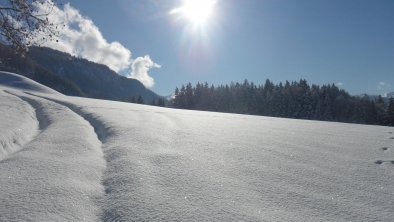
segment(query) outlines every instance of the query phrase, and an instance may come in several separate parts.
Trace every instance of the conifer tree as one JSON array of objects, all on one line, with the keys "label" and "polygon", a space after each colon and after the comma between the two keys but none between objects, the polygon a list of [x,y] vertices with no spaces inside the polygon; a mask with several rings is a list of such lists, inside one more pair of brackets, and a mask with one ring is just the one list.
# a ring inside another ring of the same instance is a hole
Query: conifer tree
[{"label": "conifer tree", "polygon": [[389,104],[386,111],[384,119],[385,123],[385,125],[392,126],[394,126],[394,101],[393,97],[391,97],[389,103]]},{"label": "conifer tree", "polygon": [[241,83],[236,82],[232,82],[228,85],[209,86],[208,83],[198,83],[193,87],[190,83],[180,89],[175,88],[175,96],[172,103],[175,108],[215,111],[248,114],[272,116],[292,118],[336,121],[369,124],[394,124],[393,117],[393,105],[386,109],[383,99],[381,97],[376,101],[372,101],[368,96],[351,96],[345,91],[332,84],[320,86],[314,85],[310,86],[304,78],[297,81],[275,84],[267,79],[263,84],[257,85],[246,80]]},{"label": "conifer tree", "polygon": [[137,101],[138,104],[144,104],[144,100],[142,96],[140,96],[142,95],[138,96]]}]

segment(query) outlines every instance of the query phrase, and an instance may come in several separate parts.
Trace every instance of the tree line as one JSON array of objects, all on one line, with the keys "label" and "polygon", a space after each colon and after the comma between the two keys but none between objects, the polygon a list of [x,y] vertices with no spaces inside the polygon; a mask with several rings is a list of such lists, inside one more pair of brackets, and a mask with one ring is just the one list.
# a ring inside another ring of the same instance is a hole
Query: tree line
[{"label": "tree line", "polygon": [[131,103],[144,104],[155,106],[166,107],[166,99],[164,97],[160,97],[156,99],[153,99],[150,103],[146,103],[144,99],[141,95],[137,96],[132,96],[125,98],[120,101],[122,101]]},{"label": "tree line", "polygon": [[275,84],[268,79],[263,84],[257,85],[246,80],[242,83],[234,83],[223,85],[214,86],[207,83],[198,83],[194,86],[190,83],[175,89],[175,95],[170,104],[175,108],[236,113],[302,119],[332,121],[367,124],[374,124],[394,126],[394,102],[392,97],[388,103],[380,96],[372,100],[368,95],[358,96],[352,96],[344,90],[339,88],[333,84],[322,85],[308,84],[305,78],[297,81]]}]

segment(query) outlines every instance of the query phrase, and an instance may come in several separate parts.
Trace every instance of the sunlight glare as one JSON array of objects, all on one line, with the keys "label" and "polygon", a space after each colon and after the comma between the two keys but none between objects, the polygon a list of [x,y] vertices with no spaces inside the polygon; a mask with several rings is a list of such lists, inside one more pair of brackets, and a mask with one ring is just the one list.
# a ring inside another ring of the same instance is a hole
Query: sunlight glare
[{"label": "sunlight glare", "polygon": [[207,22],[207,21],[211,16],[213,14],[215,3],[216,5],[216,0],[184,0],[182,6],[178,8],[173,9],[170,13],[173,14],[179,14],[183,17],[184,17],[188,20],[195,26],[200,26]]}]

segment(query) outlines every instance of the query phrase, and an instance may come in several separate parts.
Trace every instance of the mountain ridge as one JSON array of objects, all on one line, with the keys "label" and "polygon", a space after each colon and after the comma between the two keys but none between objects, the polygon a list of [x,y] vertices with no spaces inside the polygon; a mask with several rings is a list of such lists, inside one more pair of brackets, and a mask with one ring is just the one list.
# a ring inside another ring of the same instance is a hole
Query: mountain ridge
[{"label": "mountain ridge", "polygon": [[1,45],[0,60],[0,70],[9,71],[19,73],[56,90],[64,94],[74,96],[78,96],[119,101],[127,101],[128,98],[141,96],[146,103],[159,98],[157,94],[145,87],[142,83],[135,79],[127,78],[118,74],[102,64],[98,64],[81,58],[75,57],[67,53],[61,52],[50,48],[42,47],[30,47],[27,57],[23,58],[15,54],[12,49],[5,45]]}]

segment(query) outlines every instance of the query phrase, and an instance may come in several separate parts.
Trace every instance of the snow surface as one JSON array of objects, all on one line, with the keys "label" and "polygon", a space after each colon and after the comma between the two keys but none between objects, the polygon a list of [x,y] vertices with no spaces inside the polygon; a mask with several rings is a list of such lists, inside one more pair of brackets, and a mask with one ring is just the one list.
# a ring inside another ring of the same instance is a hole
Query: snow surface
[{"label": "snow surface", "polygon": [[[65,96],[15,74],[0,72],[0,221],[174,221],[394,221],[394,129],[387,127],[299,120],[207,112],[180,110],[117,102]],[[3,80],[16,77],[18,83]]]}]

